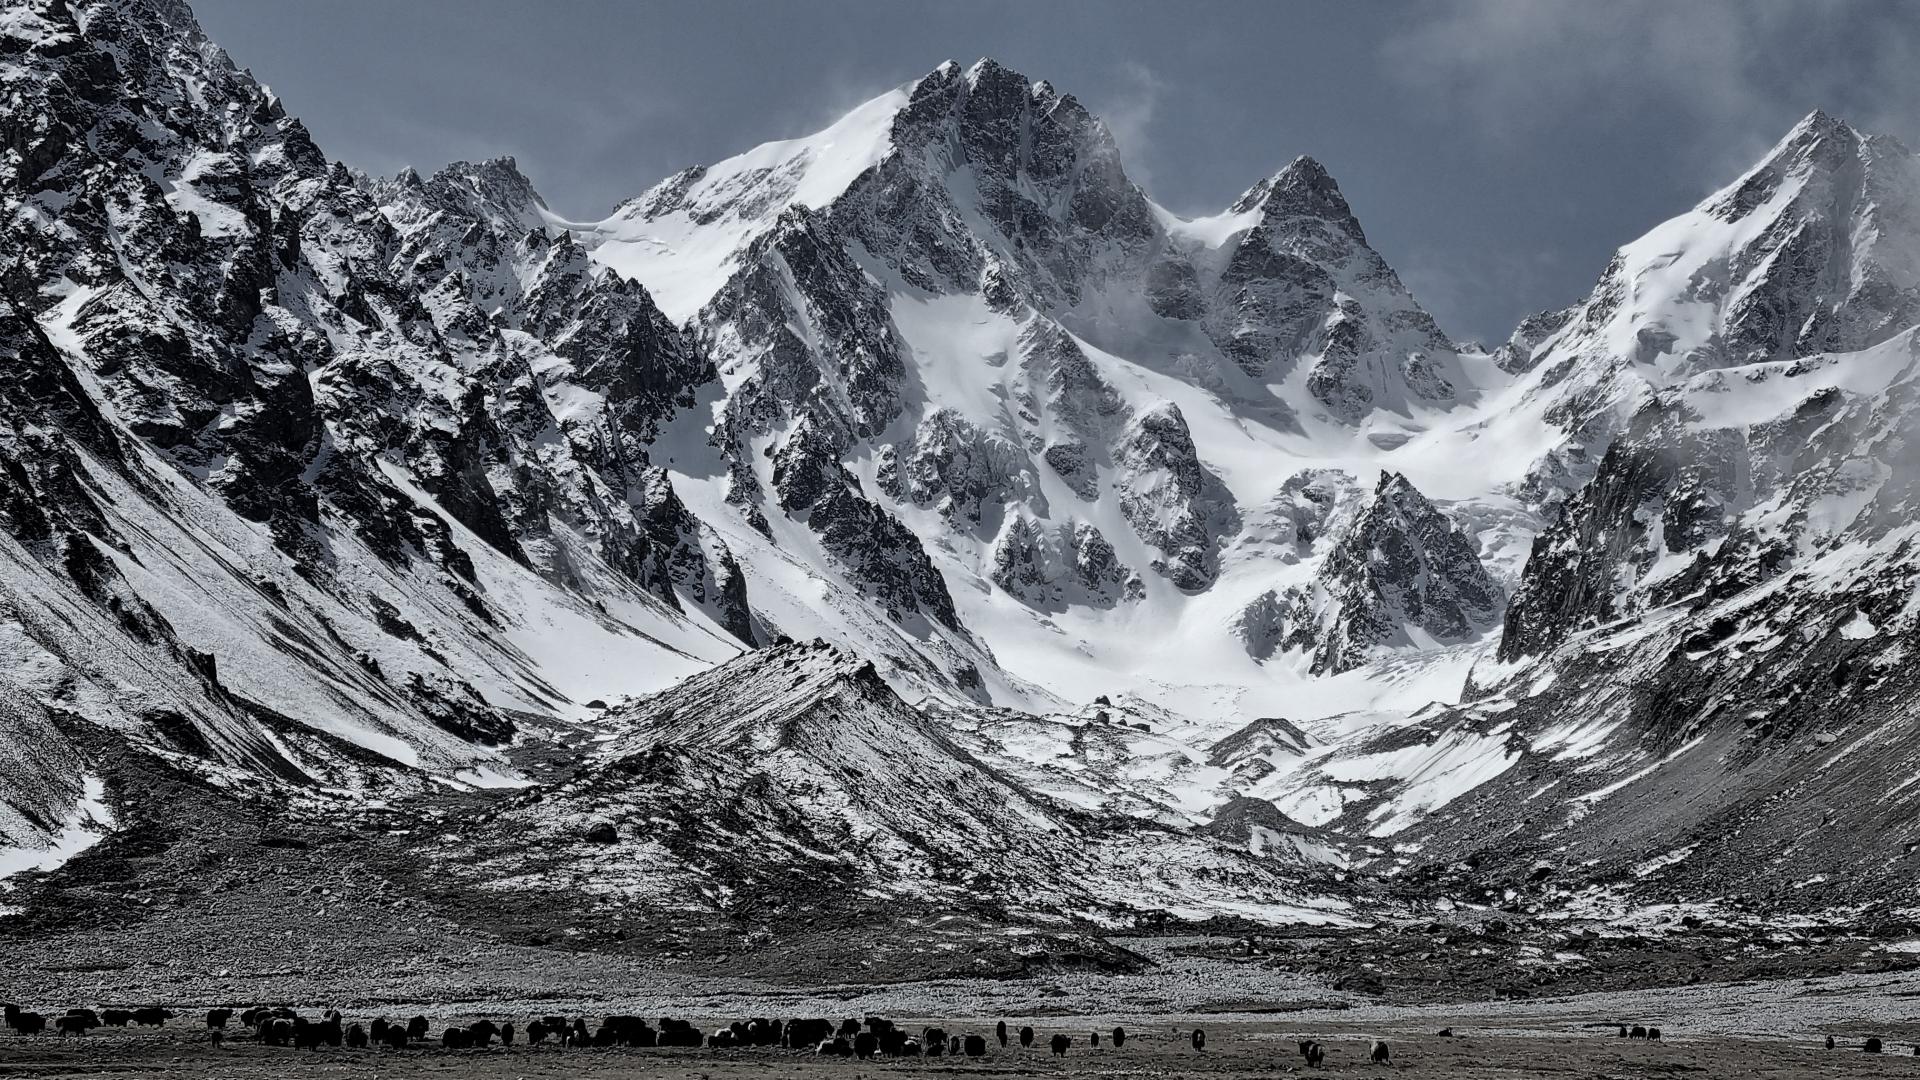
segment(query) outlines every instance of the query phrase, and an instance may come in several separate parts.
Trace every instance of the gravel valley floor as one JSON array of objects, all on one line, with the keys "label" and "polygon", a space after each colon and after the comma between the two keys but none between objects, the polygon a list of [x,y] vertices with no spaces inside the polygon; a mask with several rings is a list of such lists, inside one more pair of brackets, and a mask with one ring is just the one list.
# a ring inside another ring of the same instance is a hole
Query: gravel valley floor
[{"label": "gravel valley floor", "polygon": [[[1456,1037],[1442,1038],[1419,1022],[1441,1020],[1440,1014],[1369,1019],[1301,1017],[1280,1021],[1207,1021],[1207,1050],[1195,1053],[1187,1043],[1192,1021],[1140,1017],[1124,1049],[1088,1048],[1086,1032],[1109,1017],[1042,1020],[1042,1031],[1072,1031],[1076,1045],[1061,1059],[1041,1048],[994,1050],[984,1058],[854,1062],[774,1049],[710,1050],[563,1050],[548,1046],[480,1050],[334,1051],[307,1052],[260,1046],[240,1036],[214,1051],[196,1025],[178,1022],[163,1031],[111,1030],[79,1039],[0,1037],[0,1076],[435,1077],[509,1078],[583,1076],[710,1080],[747,1075],[803,1078],[903,1076],[1261,1077],[1294,1072],[1460,1078],[1793,1077],[1920,1076],[1920,1059],[1911,1055],[1911,1042],[1893,1040],[1879,1057],[1859,1052],[1860,1037],[1846,1032],[1831,1052],[1814,1036],[1759,1038],[1677,1032],[1657,1044],[1625,1040],[1575,1022],[1576,1007],[1557,1020],[1481,1014],[1468,1010],[1448,1014]],[[1328,1057],[1320,1070],[1307,1070],[1297,1054],[1296,1039],[1311,1036],[1324,1041]],[[1368,1062],[1370,1039],[1386,1038],[1394,1056],[1389,1069]],[[990,1030],[988,1023],[949,1025],[954,1030]],[[1899,1030],[1920,1034],[1911,1022]]]}]

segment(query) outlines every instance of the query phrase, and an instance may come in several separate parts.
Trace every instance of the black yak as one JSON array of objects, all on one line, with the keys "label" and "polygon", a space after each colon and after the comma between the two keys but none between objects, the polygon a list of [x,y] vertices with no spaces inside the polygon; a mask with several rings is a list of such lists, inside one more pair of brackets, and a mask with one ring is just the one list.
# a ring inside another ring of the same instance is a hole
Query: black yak
[{"label": "black yak", "polygon": [[1634,1039],[1639,1039],[1643,1040],[1647,1038],[1647,1030],[1645,1026],[1635,1024],[1631,1029],[1629,1038]]},{"label": "black yak", "polygon": [[1204,1051],[1206,1036],[1202,1029],[1196,1028],[1192,1033],[1190,1043],[1195,1051]]},{"label": "black yak", "polygon": [[417,1015],[409,1020],[406,1029],[409,1040],[416,1041],[424,1040],[429,1036],[430,1026],[428,1020],[422,1015]]},{"label": "black yak", "polygon": [[210,1043],[213,1048],[217,1049],[221,1047],[224,1037],[224,1030],[220,1028],[213,1028],[208,1031]]},{"label": "black yak", "polygon": [[358,1022],[348,1025],[344,1033],[344,1040],[346,1047],[357,1049],[368,1047],[369,1037],[367,1031]]},{"label": "black yak", "polygon": [[977,1034],[969,1033],[964,1037],[963,1046],[963,1051],[967,1057],[978,1058],[984,1056],[987,1051],[985,1038]]},{"label": "black yak", "polygon": [[1306,1064],[1311,1067],[1318,1067],[1324,1059],[1324,1048],[1317,1040],[1299,1040],[1298,1045],[1300,1054]]},{"label": "black yak", "polygon": [[503,1046],[510,1046],[514,1043],[515,1029],[513,1022],[509,1021],[500,1025],[499,1034]]},{"label": "black yak", "polygon": [[1071,1044],[1071,1038],[1063,1033],[1056,1033],[1050,1040],[1051,1053],[1055,1056],[1065,1056]]},{"label": "black yak", "polygon": [[8,1023],[19,1035],[38,1035],[47,1028],[47,1017],[37,1012],[16,1010],[8,1014]]},{"label": "black yak", "polygon": [[158,1007],[146,1007],[132,1011],[130,1018],[133,1023],[145,1026],[163,1026],[166,1020],[178,1015],[171,1011]]},{"label": "black yak", "polygon": [[390,1049],[400,1050],[405,1049],[408,1043],[407,1028],[396,1024],[388,1027],[385,1038],[385,1045]]},{"label": "black yak", "polygon": [[1883,1052],[1883,1047],[1882,1040],[1878,1037],[1869,1037],[1865,1042],[1863,1048],[1863,1052],[1870,1054],[1879,1054]]},{"label": "black yak", "polygon": [[862,1061],[877,1055],[878,1047],[878,1037],[873,1033],[866,1030],[855,1033],[852,1039],[853,1054]]},{"label": "black yak", "polygon": [[205,1022],[207,1027],[211,1029],[224,1029],[227,1023],[233,1014],[234,1010],[230,1008],[219,1008],[210,1010],[207,1014]]},{"label": "black yak", "polygon": [[1000,1046],[1004,1048],[1008,1045],[1009,1038],[1007,1025],[1004,1020],[997,1021],[995,1032],[997,1040]]},{"label": "black yak", "polygon": [[923,1030],[922,1039],[928,1056],[939,1056],[945,1053],[948,1036],[944,1028],[928,1027]]},{"label": "black yak", "polygon": [[832,1022],[821,1018],[792,1018],[787,1021],[781,1033],[780,1043],[790,1049],[802,1049],[814,1046],[832,1036],[833,1027]]},{"label": "black yak", "polygon": [[1019,1032],[1019,1039],[1020,1043],[1023,1048],[1029,1048],[1033,1043],[1035,1036],[1034,1029],[1030,1026],[1023,1026]]},{"label": "black yak", "polygon": [[1661,1028],[1650,1026],[1647,1031],[1647,1037],[1649,1041],[1656,1041],[1661,1039]]},{"label": "black yak", "polygon": [[73,1015],[68,1015],[55,1018],[54,1023],[59,1035],[63,1037],[69,1035],[84,1036],[88,1029],[96,1025],[85,1016]]},{"label": "black yak", "polygon": [[1112,1045],[1117,1049],[1123,1047],[1127,1037],[1124,1027],[1117,1026],[1112,1029],[1111,1036]]},{"label": "black yak", "polygon": [[1374,1039],[1371,1044],[1370,1057],[1371,1062],[1375,1064],[1390,1064],[1390,1048],[1384,1040]]},{"label": "black yak", "polygon": [[1090,1047],[1096,1048],[1099,1046],[1100,1032],[1096,1029],[1090,1033]]}]

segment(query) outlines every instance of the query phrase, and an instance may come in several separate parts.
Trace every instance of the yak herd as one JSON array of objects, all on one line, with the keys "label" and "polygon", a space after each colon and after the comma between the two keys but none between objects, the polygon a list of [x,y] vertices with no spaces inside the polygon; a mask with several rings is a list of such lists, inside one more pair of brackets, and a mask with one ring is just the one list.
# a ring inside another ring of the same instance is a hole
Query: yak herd
[{"label": "yak herd", "polygon": [[[326,1048],[389,1049],[437,1045],[445,1049],[484,1049],[497,1043],[510,1048],[523,1036],[526,1045],[589,1048],[632,1047],[740,1048],[775,1047],[843,1058],[983,1057],[989,1052],[987,1036],[929,1026],[915,1034],[885,1018],[845,1019],[752,1019],[705,1031],[684,1019],[660,1018],[655,1024],[631,1015],[609,1015],[593,1026],[582,1016],[545,1015],[527,1022],[522,1030],[511,1021],[480,1020],[444,1028],[436,1040],[429,1020],[421,1014],[400,1022],[379,1016],[366,1024],[345,1021],[341,1013],[330,1009],[314,1020],[284,1006],[210,1009],[204,1016],[208,1039],[215,1048],[223,1043],[230,1020],[237,1019],[259,1045],[311,1050]],[[74,1009],[53,1017],[5,1003],[4,1025],[19,1035],[39,1035],[51,1029],[61,1036],[83,1036],[95,1026],[161,1026],[179,1014],[163,1007]],[[999,1020],[992,1037],[1002,1049],[1016,1040],[1022,1049],[1032,1048],[1039,1036],[1031,1025],[1014,1030]],[[1320,1067],[1327,1048],[1316,1039],[1298,1040],[1299,1054],[1307,1066]],[[1124,1027],[1115,1026],[1108,1032],[1092,1031],[1087,1044],[1098,1049],[1104,1034],[1114,1049],[1124,1048],[1129,1038]],[[1661,1041],[1660,1027],[1618,1025],[1620,1038]],[[1047,1040],[1052,1056],[1064,1057],[1075,1042],[1071,1035],[1056,1031]],[[1387,1042],[1371,1039],[1367,1058],[1376,1065],[1392,1063]],[[1206,1033],[1197,1027],[1186,1037],[1194,1052],[1205,1052]],[[1868,1054],[1884,1053],[1882,1039],[1871,1036],[1860,1047]],[[1824,1046],[1835,1050],[1837,1040],[1828,1035]],[[1439,1033],[1451,1038],[1452,1028]]]},{"label": "yak herd", "polygon": [[[339,1011],[327,1010],[316,1020],[287,1007],[261,1007],[247,1009],[215,1008],[205,1014],[209,1043],[218,1048],[224,1041],[230,1021],[238,1020],[259,1045],[315,1050],[326,1048],[403,1048],[436,1044],[445,1049],[482,1049],[496,1044],[510,1048],[523,1037],[526,1045],[592,1048],[627,1047],[676,1047],[699,1048],[776,1047],[856,1059],[954,1056],[983,1057],[988,1053],[987,1037],[973,1033],[952,1033],[930,1025],[914,1035],[888,1019],[752,1019],[705,1031],[682,1019],[660,1018],[655,1022],[629,1015],[605,1016],[594,1026],[583,1016],[542,1015],[519,1028],[511,1021],[480,1020],[444,1028],[436,1038],[426,1016],[417,1015],[403,1021],[380,1017],[365,1023],[347,1021]],[[51,1028],[59,1034],[81,1036],[98,1026],[159,1026],[180,1014],[164,1008],[104,1009],[75,1008],[55,1017],[5,1004],[5,1024],[19,1035],[39,1035]],[[1038,1036],[1030,1025],[1011,1031],[1003,1020],[996,1025],[993,1038],[1004,1048],[1016,1037],[1021,1048],[1032,1048]],[[1126,1046],[1127,1032],[1119,1025],[1106,1032],[1093,1031],[1088,1044],[1098,1048],[1104,1035],[1116,1049]],[[1053,1033],[1048,1042],[1052,1055],[1064,1057],[1075,1041],[1065,1033]],[[1196,1051],[1204,1047],[1205,1034],[1195,1029],[1190,1040]]]}]

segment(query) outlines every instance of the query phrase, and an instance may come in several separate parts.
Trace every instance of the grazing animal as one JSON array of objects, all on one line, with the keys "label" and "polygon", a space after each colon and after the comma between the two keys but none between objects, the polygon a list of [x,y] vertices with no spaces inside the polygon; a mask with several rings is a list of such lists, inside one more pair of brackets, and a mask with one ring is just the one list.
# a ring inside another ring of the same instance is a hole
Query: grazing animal
[{"label": "grazing animal", "polygon": [[1111,1036],[1112,1045],[1117,1049],[1123,1047],[1126,1039],[1126,1033],[1124,1028],[1119,1025],[1112,1029]]},{"label": "grazing animal", "polygon": [[922,1044],[916,1039],[908,1038],[903,1042],[898,1055],[904,1057],[920,1057],[922,1052]]},{"label": "grazing animal", "polygon": [[1301,1040],[1298,1044],[1300,1053],[1305,1063],[1311,1067],[1319,1067],[1324,1060],[1324,1048],[1317,1040]]},{"label": "grazing animal", "polygon": [[1869,1037],[1865,1042],[1863,1048],[1863,1052],[1871,1054],[1879,1054],[1883,1052],[1883,1047],[1882,1040],[1878,1037]]},{"label": "grazing animal", "polygon": [[94,1009],[77,1007],[68,1009],[66,1015],[72,1017],[79,1017],[85,1019],[90,1026],[99,1026],[101,1022],[99,1014]]},{"label": "grazing animal", "polygon": [[491,1041],[499,1032],[499,1028],[489,1020],[478,1020],[467,1026],[470,1045],[477,1048],[485,1048],[491,1045]]},{"label": "grazing animal", "polygon": [[503,1046],[511,1046],[514,1040],[515,1030],[514,1024],[510,1021],[501,1025],[499,1031],[500,1038]]},{"label": "grazing animal", "polygon": [[1009,1038],[1007,1025],[1004,1020],[1000,1020],[996,1024],[995,1034],[999,1045],[1004,1048],[1008,1045]]},{"label": "grazing animal", "polygon": [[1623,1024],[1618,1027],[1617,1037],[1626,1038],[1629,1036],[1629,1031],[1626,1025]]},{"label": "grazing animal", "polygon": [[409,1020],[406,1030],[410,1041],[422,1041],[428,1037],[430,1029],[428,1020],[422,1015],[417,1015]]},{"label": "grazing animal", "polygon": [[953,1035],[949,1037],[947,1049],[949,1056],[960,1056],[962,1053],[962,1038],[958,1035]]},{"label": "grazing animal", "polygon": [[849,1018],[841,1022],[835,1034],[840,1037],[851,1038],[860,1032],[862,1026],[860,1020]]},{"label": "grazing animal", "polygon": [[261,1020],[260,1037],[268,1045],[282,1046],[291,1044],[295,1029],[294,1022],[286,1018],[274,1017]]},{"label": "grazing animal", "polygon": [[1090,1033],[1090,1046],[1096,1048],[1099,1046],[1100,1034],[1097,1029]]},{"label": "grazing animal", "polygon": [[923,1030],[922,1037],[925,1055],[931,1057],[942,1056],[945,1051],[947,1035],[943,1028],[929,1027]]},{"label": "grazing animal", "polygon": [[224,1029],[234,1010],[230,1008],[218,1008],[209,1011],[206,1016],[206,1026],[211,1029]]},{"label": "grazing animal", "polygon": [[372,1042],[376,1044],[385,1044],[390,1025],[387,1019],[383,1016],[372,1020],[370,1027],[370,1037]]},{"label": "grazing animal", "polygon": [[1035,1035],[1033,1028],[1030,1026],[1023,1026],[1019,1032],[1019,1039],[1020,1043],[1023,1048],[1028,1048],[1032,1046]]},{"label": "grazing animal", "polygon": [[1454,1037],[1454,1033],[1451,1027],[1441,1029],[1437,1034],[1441,1038],[1450,1038]]},{"label": "grazing animal", "polygon": [[529,1045],[539,1045],[544,1041],[548,1030],[544,1020],[537,1019],[530,1022],[527,1029],[527,1040]]},{"label": "grazing animal", "polygon": [[1056,1033],[1050,1040],[1051,1053],[1055,1056],[1065,1056],[1071,1044],[1071,1038],[1063,1033]]},{"label": "grazing animal", "polygon": [[[699,1048],[703,1041],[702,1033],[687,1020],[660,1018],[661,1029],[655,1037],[645,1026],[643,1021],[631,1032],[639,1041],[627,1043],[634,1046],[653,1045],[664,1047],[682,1047]],[[646,1042],[650,1037],[654,1041]]]},{"label": "grazing animal", "polygon": [[1630,1032],[1630,1038],[1643,1040],[1647,1038],[1647,1028],[1641,1025],[1634,1025]]},{"label": "grazing animal", "polygon": [[209,1030],[208,1034],[212,1048],[217,1049],[221,1047],[224,1037],[224,1029],[215,1027]]},{"label": "grazing animal", "polygon": [[800,1049],[815,1045],[832,1036],[832,1026],[830,1021],[816,1018],[812,1019],[794,1018],[787,1021],[781,1034],[781,1044],[792,1049]]},{"label": "grazing animal", "polygon": [[69,1035],[84,1036],[89,1028],[95,1025],[85,1017],[76,1015],[69,1015],[55,1018],[54,1023],[59,1035],[63,1037]]},{"label": "grazing animal", "polygon": [[[130,1021],[132,1014],[131,1010],[116,1008],[109,1008],[101,1011],[100,1016],[101,1022],[109,1026],[124,1027]],[[209,1026],[213,1026],[211,1022],[211,1012],[209,1018]],[[229,1014],[232,1010],[226,1010]]]},{"label": "grazing animal", "polygon": [[1199,1051],[1204,1051],[1206,1038],[1205,1033],[1202,1029],[1196,1028],[1192,1033],[1190,1041],[1194,1050]]},{"label": "grazing animal", "polygon": [[1835,1037],[1829,1034],[1825,1037],[1825,1049],[1830,1050],[1835,1049],[1836,1043]]},{"label": "grazing animal", "polygon": [[1661,1028],[1650,1026],[1647,1031],[1647,1037],[1649,1041],[1657,1041],[1661,1039]]},{"label": "grazing animal", "polygon": [[1371,1045],[1370,1058],[1373,1064],[1390,1064],[1390,1049],[1387,1043],[1382,1040],[1374,1039]]},{"label": "grazing animal", "polygon": [[964,1036],[963,1049],[966,1056],[974,1058],[983,1057],[987,1051],[985,1038],[979,1035],[970,1033]]},{"label": "grazing animal", "polygon": [[16,1011],[8,1014],[8,1023],[19,1035],[38,1035],[46,1029],[48,1021],[44,1015],[30,1011]]},{"label": "grazing animal", "polygon": [[865,1060],[876,1055],[878,1051],[878,1039],[874,1033],[866,1031],[860,1031],[853,1038],[853,1047],[854,1055],[861,1060]]},{"label": "grazing animal", "polygon": [[465,1049],[470,1043],[471,1035],[466,1029],[450,1027],[443,1032],[442,1039],[442,1046],[447,1049]]},{"label": "grazing animal", "polygon": [[369,1043],[369,1036],[360,1023],[353,1023],[346,1028],[344,1034],[345,1045],[350,1048],[359,1049],[366,1048]]}]

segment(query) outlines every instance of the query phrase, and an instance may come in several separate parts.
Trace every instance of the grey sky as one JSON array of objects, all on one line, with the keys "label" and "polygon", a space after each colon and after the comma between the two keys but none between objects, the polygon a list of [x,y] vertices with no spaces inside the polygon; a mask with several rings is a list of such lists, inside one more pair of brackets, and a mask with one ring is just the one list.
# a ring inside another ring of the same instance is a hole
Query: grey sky
[{"label": "grey sky", "polygon": [[1210,212],[1299,153],[1318,157],[1337,178],[1375,244],[1452,334],[1499,340],[1522,315],[1583,297],[1613,249],[1728,181],[1813,106],[1920,146],[1920,5],[1896,0],[1569,0],[1462,0],[1444,3],[1030,2],[614,2],[610,0],[196,0],[203,25],[236,59],[277,90],[330,155],[376,173],[512,153],[558,213],[589,219],[679,168],[819,128],[850,106],[952,58],[967,63],[985,54],[1077,96],[1112,126],[1137,181],[1178,213]]}]

